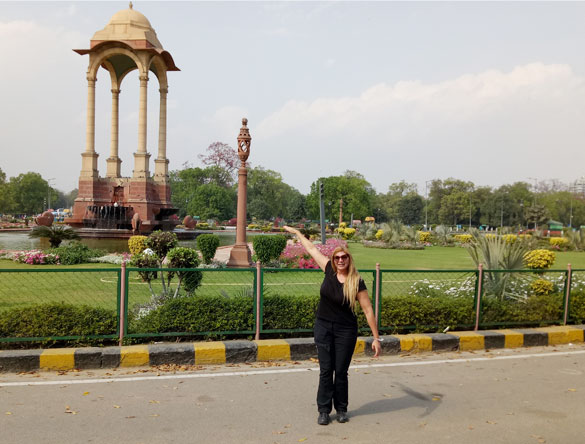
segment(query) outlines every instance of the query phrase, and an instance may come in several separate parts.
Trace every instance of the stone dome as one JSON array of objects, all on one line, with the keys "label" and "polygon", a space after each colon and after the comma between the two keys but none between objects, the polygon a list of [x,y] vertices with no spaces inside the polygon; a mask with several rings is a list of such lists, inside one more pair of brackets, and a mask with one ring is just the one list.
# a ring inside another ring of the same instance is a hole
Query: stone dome
[{"label": "stone dome", "polygon": [[92,46],[99,42],[110,41],[145,41],[149,43],[151,47],[163,49],[162,45],[158,39],[155,31],[147,18],[141,13],[135,10],[130,5],[130,8],[122,10],[114,14],[104,29],[95,33],[92,39]]}]

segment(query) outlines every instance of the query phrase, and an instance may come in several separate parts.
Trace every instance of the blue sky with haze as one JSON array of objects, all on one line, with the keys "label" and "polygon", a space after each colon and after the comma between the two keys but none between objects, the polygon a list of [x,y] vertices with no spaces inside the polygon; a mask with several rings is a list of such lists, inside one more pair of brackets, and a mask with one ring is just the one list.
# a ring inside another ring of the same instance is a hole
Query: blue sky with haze
[{"label": "blue sky with haze", "polygon": [[[252,136],[251,163],[280,172],[286,182],[305,193],[317,177],[340,174],[349,169],[362,173],[379,192],[386,192],[390,183],[404,180],[417,183],[422,194],[426,180],[453,177],[492,186],[521,181],[558,179],[568,184],[585,174],[585,2],[174,2],[136,1],[133,6],[149,19],[165,49],[169,51],[182,71],[169,73],[168,154],[171,169],[178,169],[186,162],[199,167],[198,157],[214,140],[234,145],[243,115],[248,118]],[[93,33],[103,28],[115,12],[128,7],[128,2],[0,2],[0,154],[0,168],[10,176],[36,170],[65,192],[76,187],[85,143],[86,73],[88,59],[70,50],[88,47]],[[120,152],[123,175],[130,175],[137,144],[138,86],[136,72],[125,78],[120,99]],[[97,85],[96,140],[100,172],[105,175],[105,159],[109,156],[110,88],[107,71],[101,70]],[[150,76],[148,150],[157,154],[158,86],[155,76]]]}]

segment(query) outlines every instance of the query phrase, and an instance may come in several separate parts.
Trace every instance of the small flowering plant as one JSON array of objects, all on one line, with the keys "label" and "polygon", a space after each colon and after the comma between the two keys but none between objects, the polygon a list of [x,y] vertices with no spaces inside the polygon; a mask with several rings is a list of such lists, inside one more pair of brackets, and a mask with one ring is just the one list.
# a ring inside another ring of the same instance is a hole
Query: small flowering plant
[{"label": "small flowering plant", "polygon": [[542,249],[537,249],[528,252],[523,256],[525,267],[536,270],[542,270],[550,268],[553,264],[556,257],[554,252],[548,250]]},{"label": "small flowering plant", "polygon": [[16,262],[32,265],[59,265],[59,256],[54,254],[49,253],[45,253],[40,250],[31,250],[29,251],[21,251],[13,253],[13,260]]},{"label": "small flowering plant", "polygon": [[[279,258],[290,268],[313,269],[320,268],[314,260],[300,243],[296,243],[292,244],[288,244]],[[343,240],[339,239],[327,239],[326,244],[316,244],[317,249],[323,254],[328,257],[330,257],[334,250],[338,247],[347,247],[347,243]]]}]

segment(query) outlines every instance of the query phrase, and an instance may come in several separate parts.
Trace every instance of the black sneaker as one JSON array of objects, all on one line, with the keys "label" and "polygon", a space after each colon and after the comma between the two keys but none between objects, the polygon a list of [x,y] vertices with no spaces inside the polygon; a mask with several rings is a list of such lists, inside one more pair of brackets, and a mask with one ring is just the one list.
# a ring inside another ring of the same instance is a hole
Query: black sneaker
[{"label": "black sneaker", "polygon": [[330,421],[330,416],[329,414],[324,412],[320,412],[319,414],[317,423],[320,425],[328,425]]},{"label": "black sneaker", "polygon": [[337,421],[340,423],[345,423],[349,421],[349,416],[348,418],[347,412],[343,411],[338,411],[337,414]]}]

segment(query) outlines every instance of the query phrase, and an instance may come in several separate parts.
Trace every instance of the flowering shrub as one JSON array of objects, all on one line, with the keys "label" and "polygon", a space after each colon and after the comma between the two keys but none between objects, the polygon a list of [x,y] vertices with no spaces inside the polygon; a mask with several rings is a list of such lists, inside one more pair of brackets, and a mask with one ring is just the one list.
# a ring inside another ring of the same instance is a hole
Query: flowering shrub
[{"label": "flowering shrub", "polygon": [[384,231],[380,229],[376,232],[375,236],[377,240],[381,239],[381,238],[384,233]]},{"label": "flowering shrub", "polygon": [[131,254],[134,255],[140,253],[146,249],[146,244],[147,236],[140,235],[138,236],[131,236],[128,241],[128,247]]},{"label": "flowering shrub", "polygon": [[523,257],[526,268],[542,270],[550,268],[553,264],[556,257],[554,252],[548,250],[542,249],[538,249],[527,252]]},{"label": "flowering shrub", "polygon": [[519,237],[518,238],[522,240],[529,239],[531,239],[531,234],[521,234],[517,236]]},{"label": "flowering shrub", "polygon": [[418,241],[424,243],[430,242],[431,234],[430,232],[417,231]]},{"label": "flowering shrub", "polygon": [[468,234],[457,234],[459,235],[455,235],[454,237],[456,241],[462,244],[470,243],[472,239],[472,235]]},{"label": "flowering shrub", "polygon": [[[288,244],[285,249],[280,258],[289,268],[319,268],[317,264],[307,252],[301,243],[296,243],[292,244]],[[328,257],[330,257],[335,249],[340,246],[347,247],[347,243],[343,240],[337,239],[327,239],[326,244],[316,244],[317,249],[323,254]]]},{"label": "flowering shrub", "polygon": [[89,262],[98,263],[106,263],[119,265],[124,262],[128,262],[131,258],[131,254],[123,252],[125,253],[113,253],[105,255],[106,256],[97,257],[89,259]]},{"label": "flowering shrub", "polygon": [[260,226],[257,224],[249,224],[247,227],[247,229],[251,230],[256,229],[260,229]]},{"label": "flowering shrub", "polygon": [[456,297],[473,297],[475,290],[475,276],[471,276],[467,278],[459,280],[447,279],[443,280],[441,279],[433,280],[425,279],[415,282],[411,287],[409,291],[410,295],[425,297],[439,297],[443,296]]},{"label": "flowering shrub", "polygon": [[31,265],[50,265],[59,264],[59,256],[54,254],[46,254],[39,250],[32,250],[28,251],[22,251],[16,252],[13,256],[13,260],[16,262],[23,263]]},{"label": "flowering shrub", "polygon": [[503,235],[502,237],[506,243],[511,244],[515,243],[517,240],[518,238],[519,237],[513,234],[505,234],[507,235]]},{"label": "flowering shrub", "polygon": [[534,295],[541,296],[551,294],[554,290],[554,284],[550,281],[546,279],[538,279],[531,282],[530,287]]},{"label": "flowering shrub", "polygon": [[491,234],[486,234],[485,237],[487,239],[496,239],[496,235],[494,234],[493,234],[489,233]]},{"label": "flowering shrub", "polygon": [[344,228],[342,232],[340,228],[339,231],[342,235],[343,239],[348,240],[346,239],[350,239],[355,235],[356,229],[352,228]]},{"label": "flowering shrub", "polygon": [[560,249],[566,248],[567,247],[569,242],[567,238],[561,237],[551,237],[549,241],[551,246],[556,247]]}]

